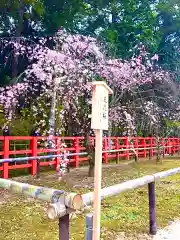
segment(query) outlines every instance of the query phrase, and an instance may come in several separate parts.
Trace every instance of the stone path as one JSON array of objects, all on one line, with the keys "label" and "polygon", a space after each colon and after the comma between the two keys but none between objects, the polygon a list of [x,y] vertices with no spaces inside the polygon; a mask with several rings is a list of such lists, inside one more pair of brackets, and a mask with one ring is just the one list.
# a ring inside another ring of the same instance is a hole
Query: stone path
[{"label": "stone path", "polygon": [[177,220],[173,222],[163,229],[159,230],[157,234],[153,238],[153,240],[179,240],[180,238],[180,220]]},{"label": "stone path", "polygon": [[159,229],[156,235],[155,236],[151,236],[148,234],[141,234],[134,236],[129,236],[127,237],[124,232],[118,235],[116,239],[114,240],[180,240],[180,219],[178,220],[173,221],[175,222],[170,222],[168,226],[163,229]]}]

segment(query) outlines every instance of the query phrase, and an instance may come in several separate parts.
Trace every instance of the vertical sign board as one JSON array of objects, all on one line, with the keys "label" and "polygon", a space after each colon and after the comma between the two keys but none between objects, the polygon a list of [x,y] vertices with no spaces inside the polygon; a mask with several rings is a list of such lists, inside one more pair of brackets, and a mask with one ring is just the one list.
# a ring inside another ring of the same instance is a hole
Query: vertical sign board
[{"label": "vertical sign board", "polygon": [[113,91],[109,88],[105,82],[99,81],[97,81],[92,83],[93,87],[92,98],[92,109],[91,128],[95,130],[95,158],[94,191],[94,205],[93,226],[93,240],[99,240],[100,238],[100,225],[101,205],[101,187],[102,165],[102,139],[103,133],[102,135],[103,130],[108,130],[108,99],[109,101],[108,95],[113,93]]},{"label": "vertical sign board", "polygon": [[96,85],[98,86],[94,86],[93,90],[92,103],[92,113],[91,128],[94,129],[108,130],[108,97],[109,93],[108,89],[105,88],[104,85]]}]

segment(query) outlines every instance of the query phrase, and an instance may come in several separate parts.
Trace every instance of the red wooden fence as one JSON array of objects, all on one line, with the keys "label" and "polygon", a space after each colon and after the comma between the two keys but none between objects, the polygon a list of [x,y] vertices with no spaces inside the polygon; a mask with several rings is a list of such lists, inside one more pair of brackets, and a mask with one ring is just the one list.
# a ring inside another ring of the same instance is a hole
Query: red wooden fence
[{"label": "red wooden fence", "polygon": [[[60,140],[64,141],[67,146],[66,150],[67,150],[71,153],[75,153],[86,152],[86,149],[84,145],[84,137],[55,137],[53,138],[56,143],[56,149],[48,149],[43,146],[40,142],[47,141],[48,137],[41,137],[19,136],[11,136],[9,137],[0,137],[0,157],[3,159],[14,157],[29,156],[37,156],[49,153],[56,154],[60,154],[59,148]],[[103,139],[103,151],[108,151],[109,149],[108,139],[112,141],[112,145],[111,150],[127,149],[126,151],[114,152],[103,152],[103,162],[106,163],[110,160],[116,159],[120,157],[123,159],[128,160],[133,154],[133,152],[128,150],[130,148],[129,143],[128,137],[111,137]],[[148,138],[138,137],[131,138],[134,148],[144,148],[137,150],[138,157],[145,158],[150,154],[152,158],[156,153],[156,138],[146,137]],[[8,178],[9,174],[9,170],[16,169],[24,169],[29,168],[32,175],[35,175],[37,171],[37,165],[36,160],[29,160],[28,162],[6,163],[0,164],[0,170],[2,178]],[[162,138],[162,145],[166,146],[163,151],[168,154],[174,154],[179,151],[180,139],[178,138]],[[76,155],[76,156],[70,158],[71,163],[77,168],[82,161],[87,161],[87,155],[80,156]],[[41,161],[39,166],[48,166],[51,164],[56,166],[57,162],[57,157],[56,159]],[[145,148],[151,148],[150,150]]]}]

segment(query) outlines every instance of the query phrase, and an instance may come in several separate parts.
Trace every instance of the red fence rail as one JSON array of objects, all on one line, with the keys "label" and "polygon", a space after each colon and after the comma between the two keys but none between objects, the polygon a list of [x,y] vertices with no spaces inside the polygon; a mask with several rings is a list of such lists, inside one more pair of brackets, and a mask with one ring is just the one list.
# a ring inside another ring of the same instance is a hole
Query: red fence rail
[{"label": "red fence rail", "polygon": [[[67,146],[66,150],[72,153],[86,152],[84,137],[53,137],[53,139],[56,143],[56,149],[49,149],[44,146],[44,143],[47,142],[48,137],[41,137],[19,136],[10,136],[8,137],[0,137],[0,158],[5,159],[13,157],[31,156],[35,156],[46,155],[49,153],[60,154],[60,141],[63,141]],[[146,158],[150,153],[150,157],[152,157],[156,154],[157,150],[157,139],[153,137],[134,137],[130,139],[126,137],[107,137],[103,139],[103,151],[109,151],[109,141],[111,141],[111,150],[117,150],[121,149],[121,151],[103,152],[103,162],[107,164],[110,160],[117,159],[121,158],[127,160],[133,155],[133,152],[128,150],[130,148],[129,139],[131,141],[138,154],[138,158]],[[3,178],[9,178],[9,171],[13,169],[30,169],[30,173],[34,176],[37,172],[37,162],[34,160],[29,160],[28,162],[8,163],[4,163],[0,164],[0,173]],[[163,152],[169,154],[174,154],[178,152],[180,148],[180,139],[172,137],[173,138],[162,138],[161,143],[164,147]],[[87,156],[77,155],[70,158],[71,164],[78,168],[80,163],[88,160]],[[57,161],[57,157],[56,159],[41,161],[39,166],[44,166],[55,165],[56,167]]]}]

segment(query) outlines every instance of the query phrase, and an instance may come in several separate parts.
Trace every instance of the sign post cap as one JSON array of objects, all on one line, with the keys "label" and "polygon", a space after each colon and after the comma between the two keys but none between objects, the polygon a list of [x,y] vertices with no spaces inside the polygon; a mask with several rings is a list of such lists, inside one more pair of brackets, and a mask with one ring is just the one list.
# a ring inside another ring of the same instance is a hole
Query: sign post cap
[{"label": "sign post cap", "polygon": [[91,83],[93,87],[99,86],[103,86],[108,92],[108,94],[113,94],[113,90],[103,81],[94,81]]}]

